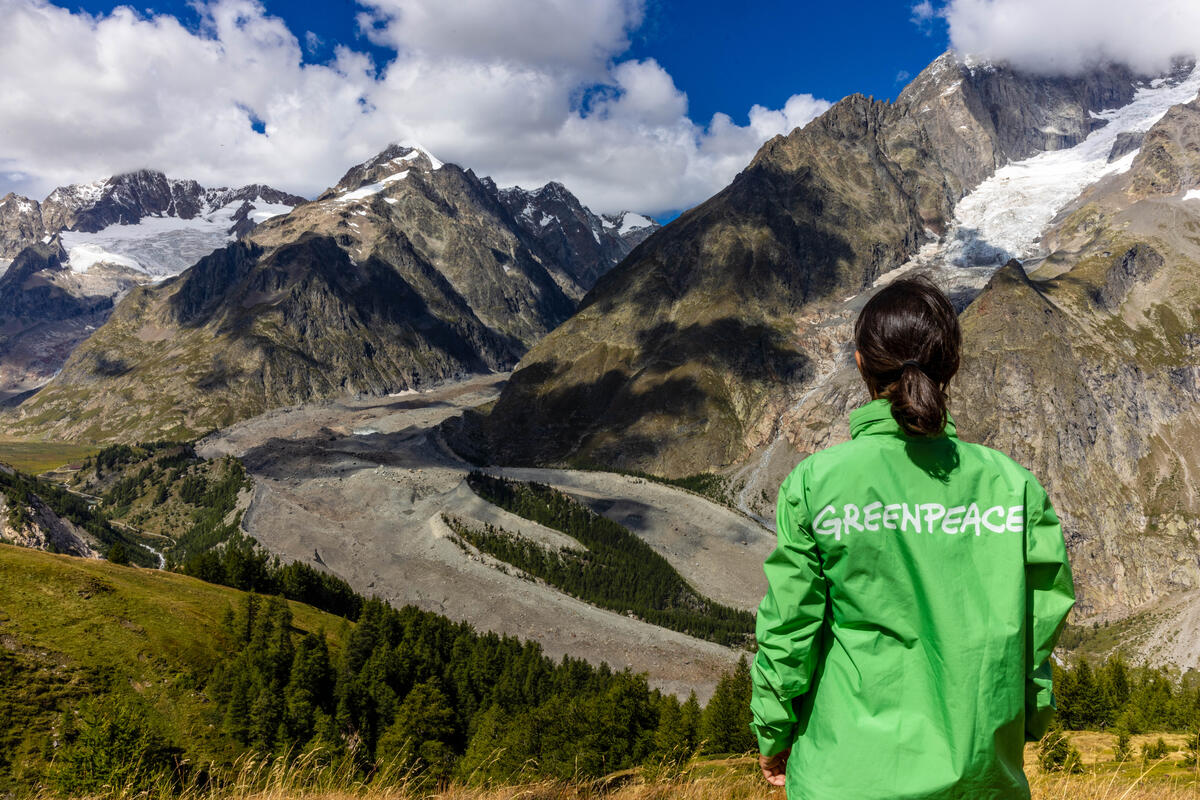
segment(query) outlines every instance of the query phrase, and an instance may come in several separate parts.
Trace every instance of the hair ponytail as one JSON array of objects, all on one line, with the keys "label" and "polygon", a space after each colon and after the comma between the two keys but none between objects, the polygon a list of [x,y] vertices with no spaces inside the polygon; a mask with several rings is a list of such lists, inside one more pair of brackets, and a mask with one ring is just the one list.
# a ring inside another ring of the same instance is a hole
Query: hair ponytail
[{"label": "hair ponytail", "polygon": [[961,335],[957,315],[948,299],[927,277],[919,277],[894,281],[871,298],[861,312],[855,326],[855,342],[861,359],[860,368],[872,396],[889,398],[893,415],[904,431],[912,436],[933,437],[944,431],[948,416],[947,385],[958,369]]}]

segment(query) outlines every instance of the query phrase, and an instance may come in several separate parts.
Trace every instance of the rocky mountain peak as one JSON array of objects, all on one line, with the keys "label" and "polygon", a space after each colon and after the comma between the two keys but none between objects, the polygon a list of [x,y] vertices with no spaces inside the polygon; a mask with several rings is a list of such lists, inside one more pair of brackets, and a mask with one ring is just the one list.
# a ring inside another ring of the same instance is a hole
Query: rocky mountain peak
[{"label": "rocky mountain peak", "polygon": [[[535,189],[528,190],[518,186],[499,188],[489,179],[485,186],[508,210],[517,224],[538,241],[561,262],[573,265],[571,275],[583,288],[590,289],[598,279],[659,227],[654,221],[631,212],[605,217],[596,214],[586,207],[561,182],[551,181]],[[631,223],[628,227],[623,224],[626,214]]]},{"label": "rocky mountain peak", "polygon": [[400,180],[410,172],[427,173],[442,169],[444,164],[425,149],[417,145],[391,144],[376,156],[349,169],[335,185],[320,196],[319,200],[329,199],[336,195],[359,190],[367,186]]},{"label": "rocky mountain peak", "polygon": [[0,258],[12,258],[25,246],[43,237],[45,227],[43,222],[41,206],[38,202],[10,192],[0,200]]}]

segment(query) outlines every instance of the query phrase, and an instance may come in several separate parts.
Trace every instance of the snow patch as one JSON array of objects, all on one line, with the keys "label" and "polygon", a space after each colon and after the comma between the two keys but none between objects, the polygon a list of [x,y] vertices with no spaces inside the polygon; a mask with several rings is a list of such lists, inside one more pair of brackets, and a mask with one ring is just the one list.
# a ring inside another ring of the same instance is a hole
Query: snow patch
[{"label": "snow patch", "polygon": [[647,227],[652,227],[655,223],[650,219],[642,215],[630,212],[626,212],[622,217],[621,228],[617,231],[620,236]]},{"label": "snow patch", "polygon": [[107,264],[127,267],[142,272],[146,271],[139,262],[130,257],[107,251],[97,244],[83,244],[68,248],[68,259],[71,270],[78,273],[84,273],[97,264]]},{"label": "snow patch", "polygon": [[414,142],[401,143],[402,146],[411,148],[411,152],[405,155],[392,160],[394,162],[414,161],[419,155],[424,155],[430,163],[432,170],[439,170],[445,165],[432,154],[429,150]]},{"label": "snow patch", "polygon": [[366,185],[333,198],[334,202],[344,203],[357,201],[365,199],[381,192],[389,185],[404,179],[409,175],[409,169],[385,177],[379,182]]},{"label": "snow patch", "polygon": [[[107,263],[129,267],[154,278],[168,277],[179,273],[203,257],[233,241],[234,217],[244,204],[238,199],[189,220],[173,217],[145,217],[135,225],[112,225],[96,233],[62,231],[61,238],[64,249],[68,252],[69,266],[74,272],[85,272],[97,263]],[[291,212],[290,205],[257,203],[248,214],[255,223]]]},{"label": "snow patch", "polygon": [[1184,194],[1182,199],[1185,201],[1190,200],[1200,200],[1200,189],[1193,189],[1188,191]]}]

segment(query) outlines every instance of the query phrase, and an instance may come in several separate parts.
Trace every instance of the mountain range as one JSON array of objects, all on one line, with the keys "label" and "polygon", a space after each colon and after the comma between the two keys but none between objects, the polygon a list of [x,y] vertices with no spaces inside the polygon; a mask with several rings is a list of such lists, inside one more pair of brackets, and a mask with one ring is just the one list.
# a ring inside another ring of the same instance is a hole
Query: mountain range
[{"label": "mountain range", "polygon": [[[464,375],[510,368],[532,344],[569,316],[588,287],[658,224],[643,218],[602,219],[588,210],[560,184],[550,184],[538,190],[505,189],[417,148],[395,145],[354,168],[314,200],[266,219],[173,277],[138,285],[65,361],[55,379],[18,407],[12,429],[89,439],[188,437],[279,406],[345,393],[389,394]],[[142,198],[135,192],[113,193],[123,201],[78,218],[91,227],[117,219],[130,208],[182,208],[174,189],[191,183],[138,181],[129,184],[172,188]],[[32,286],[28,273],[46,274],[75,261],[77,251],[51,240],[24,250],[9,268],[23,287]],[[76,307],[73,322],[86,315]]]},{"label": "mountain range", "polygon": [[112,309],[132,287],[178,273],[202,256],[250,230],[259,221],[289,211],[305,199],[257,184],[235,189],[206,189],[193,180],[173,180],[158,172],[144,170],[90,183],[58,187],[42,203],[9,193],[0,202],[0,291],[0,394],[11,402],[26,396],[56,374],[74,347],[105,321]]}]

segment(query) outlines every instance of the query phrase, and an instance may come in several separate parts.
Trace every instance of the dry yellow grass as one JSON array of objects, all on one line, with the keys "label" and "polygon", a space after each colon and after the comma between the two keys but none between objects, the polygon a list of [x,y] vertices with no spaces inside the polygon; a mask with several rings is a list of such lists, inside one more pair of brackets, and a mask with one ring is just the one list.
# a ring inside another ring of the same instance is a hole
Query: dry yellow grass
[{"label": "dry yellow grass", "polygon": [[[296,762],[244,760],[229,781],[174,796],[176,800],[601,800],[786,800],[784,790],[768,786],[759,775],[755,758],[747,757],[697,761],[682,769],[664,770],[660,775],[634,770],[618,773],[596,781],[547,781],[484,789],[459,785],[433,789],[399,771],[377,776],[370,784],[359,780],[340,765],[320,766],[315,760],[303,757]],[[1140,759],[1141,745],[1158,740],[1160,733],[1132,737],[1133,760],[1119,765],[1112,762],[1115,737],[1109,733],[1083,732],[1070,734],[1084,761],[1082,774],[1042,773],[1037,765],[1036,744],[1026,749],[1026,771],[1030,779],[1033,800],[1200,800],[1200,771],[1182,766],[1184,736],[1160,734],[1171,750],[1165,758],[1147,765]],[[166,800],[170,793],[133,793],[117,791],[103,800]]]}]

